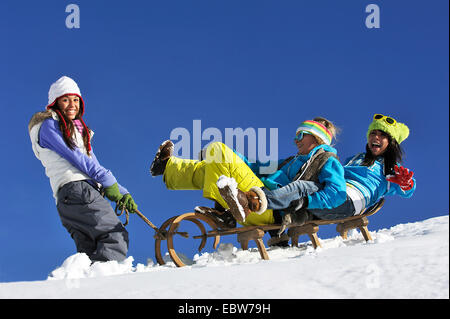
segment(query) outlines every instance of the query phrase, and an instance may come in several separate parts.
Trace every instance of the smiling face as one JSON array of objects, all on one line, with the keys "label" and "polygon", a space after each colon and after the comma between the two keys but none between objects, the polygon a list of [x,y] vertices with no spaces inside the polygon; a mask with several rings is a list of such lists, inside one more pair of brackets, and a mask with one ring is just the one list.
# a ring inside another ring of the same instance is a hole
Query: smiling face
[{"label": "smiling face", "polygon": [[303,134],[303,138],[299,141],[295,138],[295,142],[299,151],[298,150],[298,154],[302,155],[306,155],[315,147],[319,145],[319,144],[313,135],[309,134]]},{"label": "smiling face", "polygon": [[78,115],[80,108],[80,98],[76,95],[66,95],[61,97],[57,99],[57,104],[61,112],[65,114],[65,116],[71,120],[76,119],[74,118]]},{"label": "smiling face", "polygon": [[389,144],[389,139],[387,134],[382,131],[378,130],[372,130],[369,135],[368,140],[368,146],[370,150],[374,156],[379,156],[383,154],[386,150]]}]

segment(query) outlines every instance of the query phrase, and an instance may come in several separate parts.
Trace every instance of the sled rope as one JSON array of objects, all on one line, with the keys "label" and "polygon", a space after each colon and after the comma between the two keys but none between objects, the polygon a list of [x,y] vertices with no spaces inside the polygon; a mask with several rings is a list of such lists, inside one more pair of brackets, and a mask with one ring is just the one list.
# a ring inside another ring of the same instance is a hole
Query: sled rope
[{"label": "sled rope", "polygon": [[[154,229],[156,233],[154,237],[158,239],[165,240],[167,239],[167,231],[163,229],[160,229],[153,224],[147,217],[138,210],[137,209],[133,212],[136,214],[147,224],[153,229]],[[117,211],[118,209],[118,204],[115,209],[116,215],[120,216],[124,213],[125,213],[126,219],[125,223],[122,225],[127,226],[129,222],[129,213],[128,211],[124,206],[119,214]],[[190,237],[189,236],[186,232],[175,232],[175,234],[178,234],[186,238]]]},{"label": "sled rope", "polygon": [[125,211],[126,218],[126,222],[122,224],[125,226],[128,224],[129,220],[129,213],[126,209],[124,205],[120,213],[117,212],[119,205],[116,205],[115,210],[115,212],[118,217],[122,215]]},{"label": "sled rope", "polygon": [[148,219],[139,211],[137,210],[134,212],[142,219],[152,228],[156,231],[159,232],[159,229]]}]

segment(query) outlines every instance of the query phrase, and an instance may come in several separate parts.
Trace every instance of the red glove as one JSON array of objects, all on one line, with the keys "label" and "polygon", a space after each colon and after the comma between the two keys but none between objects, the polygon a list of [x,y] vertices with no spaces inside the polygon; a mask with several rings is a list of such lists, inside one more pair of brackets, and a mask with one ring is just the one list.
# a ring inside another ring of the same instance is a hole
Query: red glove
[{"label": "red glove", "polygon": [[413,187],[414,183],[412,179],[414,173],[406,168],[396,165],[394,167],[395,175],[387,178],[387,181],[392,182],[398,184],[403,191],[407,191],[411,189]]}]

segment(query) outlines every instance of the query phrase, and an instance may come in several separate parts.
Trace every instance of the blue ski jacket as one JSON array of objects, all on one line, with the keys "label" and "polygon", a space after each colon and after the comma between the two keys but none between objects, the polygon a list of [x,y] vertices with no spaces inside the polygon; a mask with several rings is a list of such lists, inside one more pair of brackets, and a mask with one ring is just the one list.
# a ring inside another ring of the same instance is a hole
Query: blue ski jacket
[{"label": "blue ski jacket", "polygon": [[[342,204],[346,198],[346,182],[344,176],[344,170],[338,159],[330,157],[321,170],[318,177],[319,181],[323,186],[320,190],[308,196],[308,209],[332,209]],[[323,144],[316,147],[307,155],[297,155],[278,170],[271,174],[267,175],[260,175],[260,166],[267,166],[267,163],[262,163],[258,161],[254,162],[250,162],[245,156],[235,151],[235,152],[252,170],[261,180],[268,189],[273,190],[285,186],[293,181],[303,164],[307,162],[318,150],[322,148],[326,151],[336,153],[336,149],[328,145]],[[284,159],[278,161],[278,165],[285,161]]]},{"label": "blue ski jacket", "polygon": [[370,167],[364,166],[360,166],[366,153],[361,153],[347,159],[344,166],[345,178],[347,182],[358,189],[364,196],[366,203],[366,207],[370,207],[383,197],[387,195],[398,195],[405,198],[411,197],[416,188],[416,182],[413,177],[413,187],[407,191],[402,190],[399,185],[387,181],[383,173],[383,168],[384,162],[382,157],[379,157]]}]

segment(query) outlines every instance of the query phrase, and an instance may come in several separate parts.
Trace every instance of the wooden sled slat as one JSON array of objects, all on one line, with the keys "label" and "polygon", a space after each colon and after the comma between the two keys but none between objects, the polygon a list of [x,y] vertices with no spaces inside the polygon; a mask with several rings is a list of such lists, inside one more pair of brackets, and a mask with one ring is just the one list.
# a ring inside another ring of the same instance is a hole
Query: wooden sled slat
[{"label": "wooden sled slat", "polygon": [[[247,250],[249,241],[254,240],[262,259],[268,260],[269,256],[263,242],[263,237],[266,231],[280,229],[281,225],[275,224],[271,225],[249,226],[222,229],[218,227],[214,220],[210,217],[197,211],[172,217],[164,222],[160,229],[164,236],[155,236],[155,252],[156,258],[159,264],[163,265],[164,263],[161,252],[161,240],[167,240],[168,253],[178,268],[185,265],[178,256],[174,248],[173,237],[178,234],[183,236],[183,232],[177,232],[178,227],[183,220],[193,222],[201,230],[201,235],[192,236],[195,239],[202,239],[201,243],[199,247],[199,252],[205,246],[207,238],[213,237],[214,241],[213,248],[216,249],[220,240],[220,236],[231,235],[237,234],[237,239],[243,250]],[[287,233],[291,240],[291,245],[297,248],[299,236],[304,234],[308,235],[314,248],[322,247],[317,234],[320,225],[324,225],[337,224],[336,229],[343,239],[347,239],[347,234],[350,229],[359,228],[363,236],[366,241],[372,240],[370,233],[367,228],[368,222],[367,218],[380,210],[384,204],[385,200],[383,198],[374,205],[366,210],[363,214],[342,219],[336,220],[312,220],[300,226],[289,226]],[[201,222],[205,223],[213,230],[207,231]]]}]

